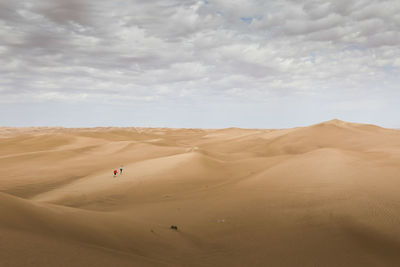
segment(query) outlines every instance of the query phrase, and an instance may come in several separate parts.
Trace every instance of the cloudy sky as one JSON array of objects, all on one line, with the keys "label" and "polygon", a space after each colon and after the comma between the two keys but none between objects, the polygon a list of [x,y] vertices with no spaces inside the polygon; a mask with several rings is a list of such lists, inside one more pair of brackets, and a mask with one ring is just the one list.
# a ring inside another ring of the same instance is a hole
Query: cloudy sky
[{"label": "cloudy sky", "polygon": [[200,1],[156,0],[149,1],[135,0],[0,0],[0,125],[5,126],[125,126],[196,127],[220,128],[224,127],[277,128],[307,125],[334,118],[350,121],[372,123],[388,127],[400,128],[400,0],[267,0],[204,0]]}]

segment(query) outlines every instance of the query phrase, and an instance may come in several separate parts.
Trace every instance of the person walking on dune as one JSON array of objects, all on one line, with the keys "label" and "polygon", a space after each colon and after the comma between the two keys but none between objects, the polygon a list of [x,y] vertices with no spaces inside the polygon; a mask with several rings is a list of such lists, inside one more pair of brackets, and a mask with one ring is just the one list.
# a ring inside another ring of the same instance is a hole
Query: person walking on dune
[{"label": "person walking on dune", "polygon": [[116,177],[116,176],[118,172],[119,171],[115,170],[114,170],[113,174],[114,172],[114,177]]},{"label": "person walking on dune", "polygon": [[120,176],[122,174],[124,167],[122,164],[120,167]]}]

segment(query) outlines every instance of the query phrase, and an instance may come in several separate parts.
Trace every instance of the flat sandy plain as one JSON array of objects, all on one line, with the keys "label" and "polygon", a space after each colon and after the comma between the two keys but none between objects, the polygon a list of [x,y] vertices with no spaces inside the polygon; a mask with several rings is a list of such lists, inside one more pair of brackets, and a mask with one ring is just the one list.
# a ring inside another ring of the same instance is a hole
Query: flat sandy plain
[{"label": "flat sandy plain", "polygon": [[[219,130],[147,128],[0,128],[0,266],[400,266],[400,131],[376,126],[334,120],[306,127],[277,130],[227,128]],[[121,164],[125,166],[124,173],[114,178],[111,172]],[[177,225],[178,231],[170,229],[171,225]]]}]

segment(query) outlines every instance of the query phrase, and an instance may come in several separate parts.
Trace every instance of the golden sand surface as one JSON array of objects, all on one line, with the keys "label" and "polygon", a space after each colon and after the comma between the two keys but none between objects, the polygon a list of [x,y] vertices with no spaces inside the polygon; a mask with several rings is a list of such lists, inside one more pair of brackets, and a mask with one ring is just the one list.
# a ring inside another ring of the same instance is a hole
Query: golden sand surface
[{"label": "golden sand surface", "polygon": [[[131,128],[0,128],[0,266],[400,266],[400,130],[387,129],[376,126],[334,120],[306,127],[275,130],[227,128],[218,130],[204,129]],[[122,164],[125,172],[114,177],[112,171]]]}]

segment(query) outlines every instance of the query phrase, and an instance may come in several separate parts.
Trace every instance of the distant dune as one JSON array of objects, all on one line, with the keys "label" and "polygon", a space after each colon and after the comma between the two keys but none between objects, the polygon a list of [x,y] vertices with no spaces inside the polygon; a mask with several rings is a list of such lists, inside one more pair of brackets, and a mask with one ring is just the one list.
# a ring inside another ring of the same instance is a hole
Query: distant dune
[{"label": "distant dune", "polygon": [[[0,266],[400,266],[400,130],[387,129],[376,126],[332,120],[307,127],[275,130],[229,128],[216,130],[198,129],[135,128],[0,128]],[[123,174],[113,177],[112,172],[124,164]]]}]

